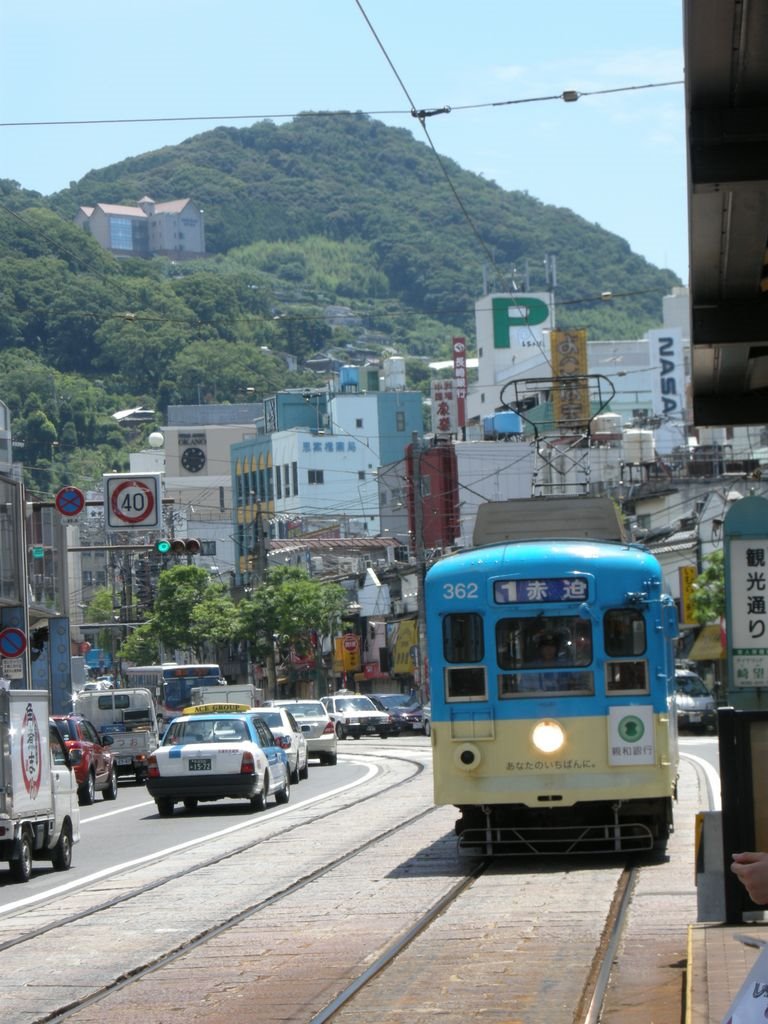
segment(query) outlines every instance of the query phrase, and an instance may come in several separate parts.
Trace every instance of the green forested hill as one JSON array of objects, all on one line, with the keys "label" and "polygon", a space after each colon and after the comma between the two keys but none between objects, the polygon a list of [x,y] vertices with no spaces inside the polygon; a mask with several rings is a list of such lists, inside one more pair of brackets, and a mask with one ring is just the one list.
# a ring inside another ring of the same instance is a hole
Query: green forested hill
[{"label": "green forested hill", "polygon": [[[162,412],[169,403],[196,401],[200,393],[216,401],[242,401],[245,383],[259,392],[315,381],[304,372],[287,373],[281,351],[302,360],[330,348],[362,345],[415,356],[445,356],[454,333],[473,334],[473,305],[486,280],[494,290],[508,290],[531,267],[530,288],[544,290],[543,257],[558,257],[558,325],[586,327],[593,338],[633,338],[660,321],[662,297],[678,279],[631,252],[627,242],[567,210],[548,206],[523,192],[509,192],[435,154],[403,129],[389,128],[363,114],[300,116],[280,127],[266,121],[245,129],[220,128],[91,173],[65,191],[46,198],[0,180],[0,395],[10,406],[28,466],[36,465],[39,486],[55,484],[56,465],[97,478],[106,464],[124,459],[126,439],[109,415],[116,409],[144,403]],[[79,206],[100,202],[133,204],[145,194],[158,201],[190,197],[205,210],[208,259],[178,265],[166,260],[115,260],[71,222]],[[349,306],[355,315],[348,326],[331,328],[323,312],[329,304]],[[418,386],[427,376],[423,366],[410,362],[411,385]],[[611,304],[598,301],[605,290],[618,296]]]}]

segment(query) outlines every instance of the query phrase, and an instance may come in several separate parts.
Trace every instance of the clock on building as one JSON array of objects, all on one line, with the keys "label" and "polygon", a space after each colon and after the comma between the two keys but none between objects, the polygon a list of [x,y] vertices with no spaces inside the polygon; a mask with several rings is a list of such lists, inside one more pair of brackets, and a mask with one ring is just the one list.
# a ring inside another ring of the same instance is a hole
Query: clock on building
[{"label": "clock on building", "polygon": [[183,450],[181,454],[181,466],[187,471],[193,473],[199,472],[206,466],[206,455],[202,448],[198,447],[188,447]]}]

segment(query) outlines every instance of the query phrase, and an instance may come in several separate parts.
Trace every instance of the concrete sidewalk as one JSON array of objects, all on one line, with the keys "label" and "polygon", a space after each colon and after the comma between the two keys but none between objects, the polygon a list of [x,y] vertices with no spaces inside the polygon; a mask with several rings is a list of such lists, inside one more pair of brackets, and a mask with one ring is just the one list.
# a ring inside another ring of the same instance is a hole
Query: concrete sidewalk
[{"label": "concrete sidewalk", "polygon": [[750,936],[768,942],[768,923],[739,925],[705,924],[690,925],[687,964],[686,1024],[721,1024],[733,999],[742,985],[761,950],[737,940],[736,935]]}]

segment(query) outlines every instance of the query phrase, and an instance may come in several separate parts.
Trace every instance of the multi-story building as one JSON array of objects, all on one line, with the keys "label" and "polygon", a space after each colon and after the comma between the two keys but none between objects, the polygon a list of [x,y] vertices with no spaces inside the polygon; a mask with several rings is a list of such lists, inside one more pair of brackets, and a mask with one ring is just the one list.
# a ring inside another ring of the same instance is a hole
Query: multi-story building
[{"label": "multi-story building", "polygon": [[263,559],[265,535],[283,538],[299,538],[303,536],[374,537],[381,533],[380,509],[377,476],[381,466],[401,459],[414,434],[421,436],[422,424],[422,394],[387,387],[365,391],[359,390],[359,379],[350,373],[339,376],[341,390],[284,391],[265,402],[265,433],[232,446],[231,457],[232,484],[234,492],[236,545],[241,557],[236,575],[255,571],[257,559]]},{"label": "multi-story building", "polygon": [[81,206],[74,221],[85,229],[101,246],[116,255],[146,257],[154,255],[164,255],[175,259],[196,258],[205,255],[204,212],[189,198],[158,202],[145,195],[136,206],[98,203],[94,206]]}]

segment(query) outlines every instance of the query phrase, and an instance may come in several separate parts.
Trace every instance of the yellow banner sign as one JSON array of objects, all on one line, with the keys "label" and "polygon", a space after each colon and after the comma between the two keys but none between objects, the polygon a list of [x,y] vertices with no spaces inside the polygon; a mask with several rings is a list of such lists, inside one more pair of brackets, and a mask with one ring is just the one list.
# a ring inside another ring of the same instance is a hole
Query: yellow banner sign
[{"label": "yellow banner sign", "polygon": [[696,623],[693,617],[693,606],[692,602],[693,594],[693,584],[698,575],[695,567],[691,566],[681,566],[679,570],[680,598],[680,616],[681,624],[686,625],[692,625]]},{"label": "yellow banner sign", "polygon": [[554,418],[559,427],[567,429],[584,429],[590,417],[590,407],[588,383],[586,377],[588,365],[587,356],[587,330],[580,329],[567,331],[555,330],[551,331],[551,349],[552,375],[558,381],[552,392]]}]

